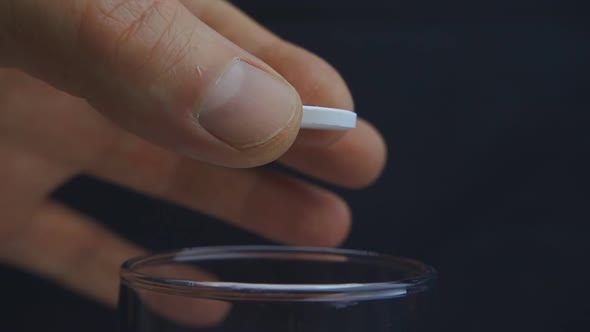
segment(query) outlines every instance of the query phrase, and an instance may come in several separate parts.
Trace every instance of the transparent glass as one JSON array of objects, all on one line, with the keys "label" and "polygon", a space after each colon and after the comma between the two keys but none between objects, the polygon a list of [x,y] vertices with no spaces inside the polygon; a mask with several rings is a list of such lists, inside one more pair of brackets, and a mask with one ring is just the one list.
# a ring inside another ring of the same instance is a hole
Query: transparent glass
[{"label": "transparent glass", "polygon": [[255,332],[370,332],[435,331],[435,306],[433,297],[436,272],[431,267],[413,260],[360,251],[334,249],[276,246],[237,246],[233,247],[203,247],[153,255],[132,259],[122,266],[119,308],[122,332]]}]

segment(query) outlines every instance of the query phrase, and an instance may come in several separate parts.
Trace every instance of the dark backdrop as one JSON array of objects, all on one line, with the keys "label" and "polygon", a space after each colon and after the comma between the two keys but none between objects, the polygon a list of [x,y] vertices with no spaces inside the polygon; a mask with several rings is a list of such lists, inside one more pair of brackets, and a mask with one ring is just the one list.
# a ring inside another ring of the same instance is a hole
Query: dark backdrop
[{"label": "dark backdrop", "polygon": [[[390,145],[390,162],[381,181],[371,188],[360,192],[342,192],[352,206],[355,218],[354,230],[345,247],[367,249],[417,258],[435,266],[440,271],[445,331],[590,331],[590,268],[590,200],[589,189],[590,123],[588,91],[590,48],[588,29],[580,2],[507,0],[486,1],[386,0],[345,1],[341,0],[245,0],[234,2],[282,36],[313,50],[334,64],[349,83],[356,100],[358,112],[379,126]],[[55,195],[143,245],[158,249],[208,244],[257,243],[261,240],[230,228],[197,214],[81,177],[70,183]],[[5,268],[0,289],[4,303],[0,331],[112,331],[116,327],[114,313],[34,277]]]}]

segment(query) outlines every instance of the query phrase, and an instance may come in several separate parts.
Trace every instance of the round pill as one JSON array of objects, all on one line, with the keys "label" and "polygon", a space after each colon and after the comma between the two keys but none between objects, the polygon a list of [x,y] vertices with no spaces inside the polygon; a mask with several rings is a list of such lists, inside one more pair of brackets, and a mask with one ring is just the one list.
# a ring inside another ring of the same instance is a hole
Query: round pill
[{"label": "round pill", "polygon": [[303,106],[303,113],[302,117],[301,128],[310,129],[344,130],[348,130],[356,127],[356,122],[357,114],[351,111],[340,109],[315,106]]}]

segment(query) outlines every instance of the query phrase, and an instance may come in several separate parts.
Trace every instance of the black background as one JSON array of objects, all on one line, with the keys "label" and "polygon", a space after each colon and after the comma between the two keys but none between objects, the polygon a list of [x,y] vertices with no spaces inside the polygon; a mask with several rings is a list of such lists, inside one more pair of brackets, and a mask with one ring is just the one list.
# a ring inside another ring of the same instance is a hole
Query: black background
[{"label": "black background", "polygon": [[[373,250],[416,258],[435,266],[440,272],[444,319],[441,329],[445,331],[590,331],[590,192],[589,188],[590,154],[589,76],[590,42],[582,1],[502,0],[491,1],[381,0],[348,1],[340,0],[244,0],[234,2],[281,36],[308,48],[337,66],[351,87],[358,112],[381,128],[390,146],[390,161],[382,179],[374,187],[358,192],[340,191],[352,205],[355,220],[353,232],[344,247]],[[162,203],[86,178],[76,179],[56,193],[56,197],[87,213],[138,243],[156,250],[208,244],[261,243],[259,239],[192,212]],[[4,305],[0,331],[116,331],[115,313],[34,277],[4,268],[0,288]]]}]

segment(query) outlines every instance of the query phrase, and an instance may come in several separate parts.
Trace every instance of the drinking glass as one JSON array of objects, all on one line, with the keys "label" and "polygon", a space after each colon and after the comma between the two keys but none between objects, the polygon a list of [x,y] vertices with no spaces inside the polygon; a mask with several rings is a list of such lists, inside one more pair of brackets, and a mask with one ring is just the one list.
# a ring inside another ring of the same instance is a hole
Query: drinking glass
[{"label": "drinking glass", "polygon": [[131,259],[122,266],[119,306],[121,332],[375,332],[434,331],[436,308],[434,296],[435,272],[433,268],[413,260],[369,252],[340,249],[279,246],[224,246],[193,248]]}]

